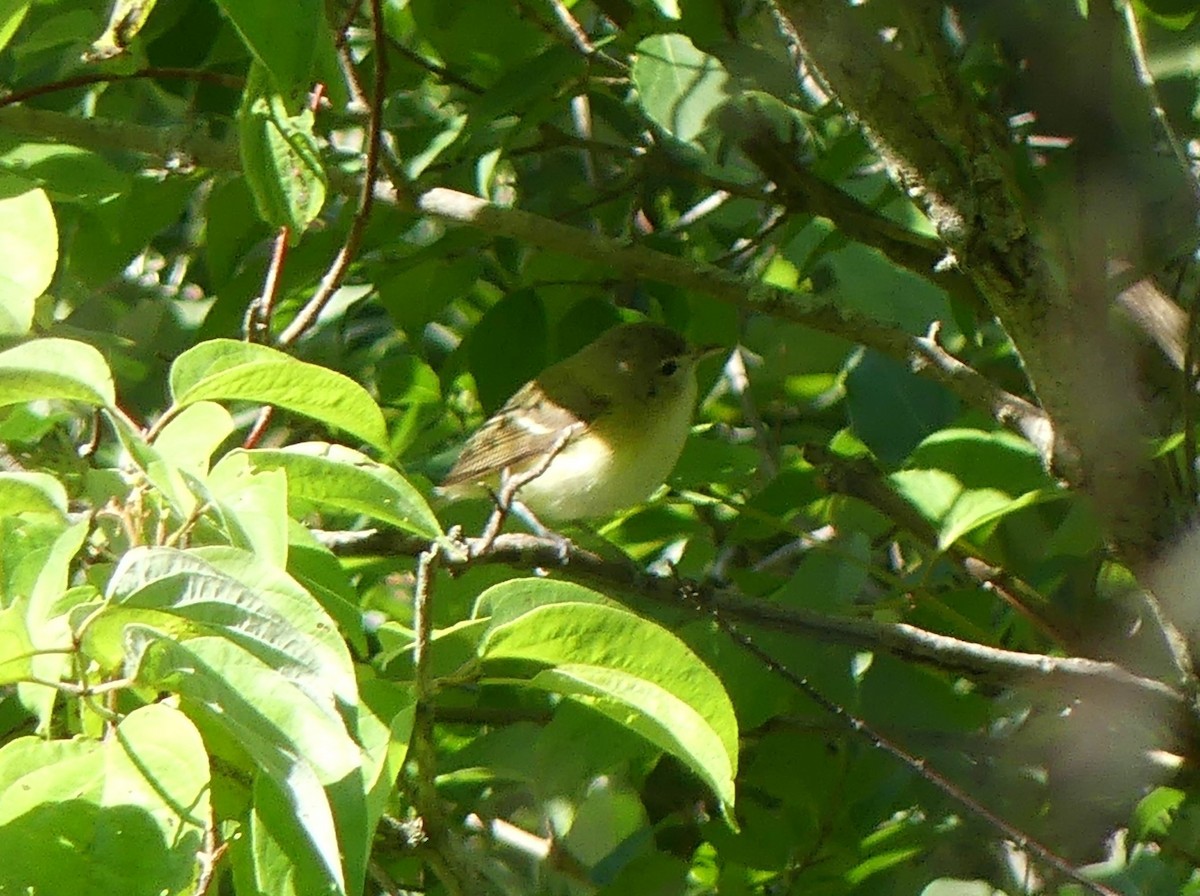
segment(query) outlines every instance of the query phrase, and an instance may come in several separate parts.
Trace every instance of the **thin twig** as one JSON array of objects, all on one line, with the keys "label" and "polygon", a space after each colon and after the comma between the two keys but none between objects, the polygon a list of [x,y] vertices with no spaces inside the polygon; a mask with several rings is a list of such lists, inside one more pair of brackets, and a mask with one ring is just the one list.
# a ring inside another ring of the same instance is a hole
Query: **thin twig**
[{"label": "thin twig", "polygon": [[767,479],[773,479],[778,471],[777,447],[760,414],[750,392],[750,381],[742,349],[739,345],[730,354],[725,365],[724,373],[731,390],[740,403],[744,417],[754,430],[759,446],[763,468],[762,472]]},{"label": "thin twig", "polygon": [[0,96],[0,108],[52,93],[100,83],[145,79],[176,79],[200,81],[236,90],[244,87],[245,79],[241,76],[196,69],[169,67],[147,67],[136,72],[125,74],[92,72],[77,75],[57,81],[22,89]]},{"label": "thin twig", "polygon": [[[883,652],[899,658],[999,685],[1037,684],[1070,690],[1088,687],[1092,693],[1101,688],[1154,706],[1163,718],[1187,712],[1200,724],[1185,694],[1157,680],[1136,675],[1117,663],[1081,657],[1059,657],[1017,651],[971,642],[905,624],[837,616],[754,598],[732,587],[709,589],[706,600],[728,619],[780,633],[789,633],[860,649]],[[575,545],[563,545],[558,539],[521,533],[507,533],[497,536],[488,551],[482,552],[480,539],[467,538],[461,549],[443,554],[442,565],[453,570],[489,564],[544,568],[570,580],[605,586],[613,596],[629,594],[670,605],[678,605],[679,578],[649,574],[627,560],[607,559]],[[373,537],[341,546],[340,555],[418,555],[429,546],[426,540],[380,529]],[[702,582],[683,581],[690,588],[707,588]]]},{"label": "thin twig", "polygon": [[372,101],[370,105],[364,174],[359,195],[359,204],[344,242],[311,298],[279,336],[275,343],[280,347],[289,347],[312,326],[341,283],[358,250],[374,201],[374,185],[378,176],[382,128],[381,124],[382,110],[386,93],[387,64],[386,59],[387,43],[380,0],[371,0],[372,24],[374,35],[374,76]]},{"label": "thin twig", "polygon": [[340,52],[346,45],[349,31],[362,6],[363,0],[352,0],[348,6],[345,14],[340,25],[335,31],[334,37],[335,41],[335,48]]},{"label": "thin twig", "polygon": [[389,37],[389,45],[402,56],[447,83],[461,88],[475,95],[481,95],[485,92],[484,88],[465,77],[457,74],[447,67],[426,58],[397,41]]},{"label": "thin twig", "polygon": [[[414,590],[414,673],[413,688],[415,704],[413,727],[408,751],[414,769],[409,777],[409,792],[431,850],[425,857],[450,896],[473,896],[481,892],[478,877],[452,831],[436,787],[437,762],[432,699],[435,689],[430,663],[429,647],[432,639],[432,608],[434,575],[443,555],[440,544],[434,541],[419,555]],[[380,0],[371,0],[374,6]]]},{"label": "thin twig", "polygon": [[417,702],[427,701],[432,695],[428,658],[429,645],[432,635],[432,623],[431,606],[433,578],[440,556],[439,544],[435,542],[419,555],[414,590],[413,622],[414,636],[414,695]]},{"label": "thin twig", "polygon": [[1146,51],[1133,3],[1128,1],[1123,4],[1123,9],[1129,46],[1134,62],[1138,79],[1146,93],[1153,117],[1182,171],[1188,175],[1195,193],[1196,182],[1190,161],[1182,143],[1172,127],[1158,91],[1156,81],[1150,68]]},{"label": "thin twig", "polygon": [[545,0],[562,26],[566,34],[570,37],[576,48],[581,54],[587,57],[593,56],[597,50],[584,29],[561,0]]},{"label": "thin twig", "polygon": [[916,757],[883,735],[861,718],[850,713],[842,706],[826,697],[805,678],[777,660],[732,624],[714,607],[709,604],[701,593],[690,594],[698,609],[710,616],[718,627],[737,644],[757,659],[770,671],[794,686],[853,733],[865,737],[871,745],[897,760],[953,801],[957,803],[985,824],[998,831],[1022,850],[1032,854],[1045,864],[1098,896],[1120,896],[1116,891],[1083,875],[1079,870],[1047,847],[998,815],[957,785],[932,768],[927,761]]},{"label": "thin twig", "polygon": [[196,855],[200,866],[200,873],[194,891],[194,896],[206,896],[216,878],[216,873],[221,859],[228,849],[228,841],[217,842],[215,813],[211,813],[204,833],[204,848]]},{"label": "thin twig", "polygon": [[259,412],[251,429],[242,443],[242,448],[249,449],[257,447],[265,433],[274,415],[274,406],[264,406]]},{"label": "thin twig", "polygon": [[385,868],[377,861],[373,859],[368,862],[368,875],[381,889],[386,896],[407,896],[406,891],[402,891]]},{"label": "thin twig", "polygon": [[274,241],[270,260],[264,280],[262,294],[250,303],[244,328],[244,338],[249,342],[266,344],[269,340],[270,325],[277,296],[280,277],[287,253],[288,242],[290,237],[290,228],[286,224],[279,229]]},{"label": "thin twig", "polygon": [[527,12],[534,24],[555,39],[560,41],[564,40],[585,59],[601,61],[614,70],[626,75],[629,71],[629,67],[603,50],[596,48],[584,29],[561,0],[545,0],[559,25],[557,30],[546,25],[538,14],[527,7],[523,0],[517,0],[518,7]]}]

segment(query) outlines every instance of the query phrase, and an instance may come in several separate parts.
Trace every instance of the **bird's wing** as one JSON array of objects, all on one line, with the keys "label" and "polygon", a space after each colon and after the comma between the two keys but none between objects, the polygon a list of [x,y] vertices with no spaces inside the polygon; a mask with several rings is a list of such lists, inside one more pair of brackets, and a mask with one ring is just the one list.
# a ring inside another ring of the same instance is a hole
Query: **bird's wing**
[{"label": "bird's wing", "polygon": [[608,405],[607,399],[590,393],[573,394],[569,400],[572,410],[552,399],[533,384],[528,384],[519,391],[467,441],[457,461],[443,481],[442,486],[447,487],[480,481],[507,468],[515,468],[526,462],[539,458],[552,450],[563,432],[576,423],[590,424]]}]

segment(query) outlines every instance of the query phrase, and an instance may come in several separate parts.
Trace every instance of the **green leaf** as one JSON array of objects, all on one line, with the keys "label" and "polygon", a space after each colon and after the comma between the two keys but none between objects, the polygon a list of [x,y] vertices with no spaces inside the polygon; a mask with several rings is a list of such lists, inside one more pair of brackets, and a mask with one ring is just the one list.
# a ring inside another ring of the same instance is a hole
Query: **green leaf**
[{"label": "green leaf", "polygon": [[0,257],[5,261],[0,267],[0,336],[24,335],[31,327],[35,302],[50,285],[58,262],[58,235],[53,209],[44,191],[23,178],[0,173]]},{"label": "green leaf", "polygon": [[31,676],[34,646],[31,640],[25,618],[24,606],[18,603],[0,610],[0,685],[13,683]]},{"label": "green leaf", "polygon": [[[478,257],[474,252],[461,255],[452,254],[450,258],[430,254],[402,260],[389,267],[388,276],[377,283],[379,301],[388,312],[398,328],[408,332],[418,332],[451,302],[469,293],[475,286],[483,271]],[[460,234],[468,231],[452,231],[451,235],[458,240],[463,238]]]},{"label": "green leaf", "polygon": [[204,848],[204,833],[210,822],[210,784],[207,754],[197,730],[182,713],[159,703],[132,710],[105,741],[46,741],[32,737],[18,738],[0,749],[0,855],[0,892],[52,894],[83,893],[120,893],[135,896],[194,893],[198,870],[197,854]]},{"label": "green leaf", "polygon": [[340,891],[345,892],[335,825],[324,786],[340,781],[360,766],[359,751],[336,715],[330,715],[310,700],[289,678],[228,639],[217,637],[192,638],[181,645],[149,629],[131,626],[126,630],[132,653],[141,660],[134,670],[139,684],[180,694],[183,708],[202,731],[210,729],[240,745],[262,771],[280,785],[312,849]]},{"label": "green leaf", "polygon": [[153,441],[156,450],[176,467],[198,476],[207,474],[211,457],[215,451],[235,429],[233,418],[223,406],[215,403],[202,401],[190,405],[163,426]]},{"label": "green leaf", "polygon": [[181,408],[202,401],[238,400],[273,405],[299,413],[356,436],[373,446],[385,449],[388,442],[383,414],[365,389],[344,375],[316,365],[304,363],[270,347],[227,339],[218,339],[201,343],[180,355],[171,366],[170,389],[176,407]]},{"label": "green leaf", "polygon": [[1140,5],[1151,14],[1163,26],[1177,30],[1183,31],[1200,10],[1200,3],[1195,0],[1139,0]]},{"label": "green leaf", "polygon": [[131,190],[132,186],[129,176],[117,170],[101,154],[58,143],[34,143],[0,136],[0,167],[31,181],[45,189],[52,202],[86,202],[98,204],[112,200]]},{"label": "green leaf", "polygon": [[1053,481],[1044,468],[1039,454],[1030,442],[1012,433],[963,428],[947,428],[932,434],[921,442],[908,458],[906,467],[944,470],[953,474],[966,488],[998,488],[1013,496],[1053,485]]},{"label": "green leaf", "polygon": [[190,518],[197,504],[195,477],[188,478],[181,468],[162,455],[155,444],[148,442],[141,431],[122,416],[106,411],[105,415],[115,431],[122,446],[180,522]]},{"label": "green leaf", "polygon": [[20,26],[33,0],[0,0],[0,50],[5,47]]},{"label": "green leaf", "polygon": [[619,603],[601,594],[576,583],[542,578],[518,578],[504,581],[487,589],[479,595],[472,612],[472,618],[490,618],[494,627],[507,622],[536,607],[549,604],[575,602],[598,603],[619,608]]},{"label": "green leaf", "polygon": [[731,703],[719,679],[681,640],[661,627],[621,609],[594,603],[570,602],[539,606],[495,628],[479,650],[486,673],[504,660],[520,660],[551,667],[532,676],[532,685],[572,696],[624,725],[684,762],[706,782],[726,806],[732,806],[738,754],[737,723]]},{"label": "green leaf", "polygon": [[232,547],[212,546],[184,551],[172,548],[136,548],[124,554],[108,585],[108,596],[112,603],[126,607],[165,610],[239,644],[249,653],[284,675],[330,718],[337,720],[337,700],[350,706],[356,702],[356,687],[351,658],[333,623],[317,602],[287,574],[249,553]]},{"label": "green leaf", "polygon": [[307,92],[309,76],[314,61],[318,40],[326,40],[324,8],[319,0],[297,0],[289,5],[284,15],[275,0],[216,0],[220,9],[231,22],[255,58],[270,74],[276,90],[284,93],[301,95]]},{"label": "green leaf", "polygon": [[399,472],[349,448],[322,442],[310,442],[275,450],[262,449],[233,452],[217,466],[243,459],[255,471],[282,470],[287,473],[289,509],[293,516],[302,518],[314,509],[326,511],[365,515],[382,523],[428,538],[437,538],[441,533],[440,525],[424,498]]},{"label": "green leaf", "polygon": [[[306,848],[308,842],[322,846],[336,843],[336,831],[327,823],[333,820],[327,801],[327,793],[313,780],[289,791],[270,775],[259,773],[254,779],[249,825],[239,849],[234,854],[234,878],[238,891],[287,896],[346,892],[340,865],[332,866],[335,855],[322,856],[319,849]],[[305,820],[311,825],[316,818],[322,819],[321,830],[305,830]]]},{"label": "green leaf", "polygon": [[256,65],[251,71],[238,115],[242,169],[260,215],[266,223],[275,228],[288,227],[293,246],[308,226],[319,214],[325,202],[327,181],[313,129],[314,115],[307,107],[292,115],[285,99],[271,84],[263,69]]},{"label": "green leaf", "polygon": [[728,74],[717,59],[697,49],[688,37],[682,33],[650,36],[638,44],[631,76],[638,92],[638,101],[647,116],[666,131],[682,142],[692,141],[704,130],[709,114],[728,98]]},{"label": "green leaf", "polygon": [[231,543],[282,569],[286,567],[288,556],[288,481],[282,471],[253,471],[236,455],[222,458],[207,480],[209,500],[214,502],[230,534]]},{"label": "green leaf", "polygon": [[0,353],[0,406],[39,400],[68,400],[79,401],[95,406],[115,406],[115,391],[111,373],[102,355],[94,348],[84,343],[60,338],[35,339]]},{"label": "green leaf", "polygon": [[981,489],[964,492],[957,500],[941,522],[938,540],[938,549],[944,549],[969,534],[1018,511],[1037,504],[1058,499],[1062,495],[1050,490],[1032,491],[1013,499],[998,490]]},{"label": "green leaf", "polygon": [[68,494],[58,479],[48,474],[32,472],[0,472],[0,516],[28,513],[48,513],[66,521]]},{"label": "green leaf", "polygon": [[534,686],[576,698],[643,737],[688,765],[713,791],[725,806],[732,807],[734,803],[734,766],[719,736],[695,709],[655,683],[619,670],[572,664],[562,664],[538,674],[529,682]]},{"label": "green leaf", "polygon": [[845,380],[847,406],[853,431],[884,463],[899,464],[921,440],[952,420],[958,412],[958,400],[940,384],[919,378],[899,362],[869,350],[863,352],[853,364]]},{"label": "green leaf", "polygon": [[1187,795],[1184,791],[1170,787],[1157,787],[1139,801],[1133,813],[1129,832],[1138,840],[1159,839],[1168,835],[1174,818],[1187,799]]},{"label": "green leaf", "polygon": [[944,549],[967,534],[1032,505],[1061,498],[1063,494],[1044,471],[1036,450],[1030,443],[1012,434],[969,429],[948,429],[934,433],[911,453],[908,468],[889,476],[892,486],[939,528],[938,547]]},{"label": "green leaf", "polygon": [[475,380],[481,405],[489,413],[494,412],[522,385],[540,372],[547,364],[548,327],[544,305],[532,289],[512,293],[488,309],[472,333],[468,346],[470,368]]}]

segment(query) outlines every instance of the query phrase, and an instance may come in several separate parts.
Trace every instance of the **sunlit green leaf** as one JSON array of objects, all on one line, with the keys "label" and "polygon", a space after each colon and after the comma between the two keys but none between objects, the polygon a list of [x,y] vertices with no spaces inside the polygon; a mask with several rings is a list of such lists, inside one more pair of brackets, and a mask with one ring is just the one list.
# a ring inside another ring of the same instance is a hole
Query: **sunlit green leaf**
[{"label": "sunlit green leaf", "polygon": [[0,472],[0,515],[4,515],[33,512],[38,513],[49,513],[65,519],[67,511],[67,492],[57,478],[47,474],[31,472]]},{"label": "sunlit green leaf", "polygon": [[307,108],[292,108],[304,103],[302,99],[289,103],[273,84],[263,68],[256,66],[251,70],[238,118],[243,172],[260,215],[267,224],[276,228],[287,228],[293,242],[298,241],[303,232],[322,210],[326,195],[326,177],[313,130],[313,112]]},{"label": "sunlit green leaf", "polygon": [[708,784],[726,805],[733,805],[733,782],[737,761],[737,724],[730,701],[719,679],[673,634],[624,610],[599,604],[571,602],[541,605],[494,629],[480,649],[486,668],[500,660],[522,660],[549,667],[533,676],[532,684],[578,697],[589,705],[624,724],[689,765]]},{"label": "sunlit green leaf", "polygon": [[[0,172],[0,257],[5,261],[0,267],[0,335],[22,335],[30,331],[35,301],[49,286],[58,262],[58,239],[56,222],[50,202],[43,190],[26,180]],[[0,28],[3,12],[0,8]]]},{"label": "sunlit green leaf", "polygon": [[108,595],[113,602],[129,607],[165,610],[222,635],[284,674],[331,718],[336,717],[336,700],[351,704],[355,701],[355,685],[349,653],[331,621],[316,601],[285,573],[244,550],[213,546],[185,551],[166,547],[134,549],[125,554],[110,580]]},{"label": "sunlit green leaf", "polygon": [[128,635],[133,654],[141,660],[132,671],[140,684],[179,693],[200,730],[213,729],[236,742],[282,787],[294,816],[308,838],[307,848],[312,850],[341,892],[344,886],[335,828],[324,786],[341,780],[359,765],[360,753],[338,717],[321,709],[287,677],[229,639],[218,637],[193,638],[181,644],[142,627],[130,627]]},{"label": "sunlit green leaf", "polygon": [[95,406],[112,406],[115,402],[113,379],[103,356],[91,346],[77,341],[57,338],[44,338],[30,341],[0,353],[0,406],[44,399],[80,401]]},{"label": "sunlit green leaf", "polygon": [[218,339],[199,344],[179,356],[171,367],[170,388],[176,406],[180,408],[203,401],[244,401],[277,406],[302,414],[352,434],[377,447],[386,447],[386,429],[381,412],[366,390],[349,378],[332,370],[303,362],[269,347],[226,339]]},{"label": "sunlit green leaf", "polygon": [[300,0],[290,7],[287,15],[280,15],[278,7],[269,0],[216,0],[223,14],[230,20],[253,55],[270,73],[277,90],[289,93],[303,93],[308,87],[307,78],[312,67],[318,40],[322,39],[325,19],[319,0]]},{"label": "sunlit green leaf", "polygon": [[638,100],[648,116],[667,132],[683,142],[691,141],[705,128],[709,114],[727,99],[727,85],[729,77],[719,60],[697,49],[690,39],[684,34],[665,34],[647,38],[639,43],[632,71],[633,80],[638,92]]},{"label": "sunlit green leaf", "polygon": [[203,849],[204,833],[210,823],[210,786],[208,757],[199,733],[184,714],[160,703],[132,710],[105,741],[48,741],[32,737],[19,738],[0,748],[0,850],[6,858],[0,865],[0,891],[18,893],[116,892],[146,896],[193,893],[198,872],[197,854]]},{"label": "sunlit green leaf", "polygon": [[262,449],[232,453],[226,462],[244,461],[254,470],[283,470],[287,473],[289,505],[294,516],[302,518],[313,509],[338,513],[362,514],[387,525],[430,538],[436,538],[441,532],[439,523],[423,497],[400,473],[351,449],[327,443],[312,442],[296,445],[280,450]]}]

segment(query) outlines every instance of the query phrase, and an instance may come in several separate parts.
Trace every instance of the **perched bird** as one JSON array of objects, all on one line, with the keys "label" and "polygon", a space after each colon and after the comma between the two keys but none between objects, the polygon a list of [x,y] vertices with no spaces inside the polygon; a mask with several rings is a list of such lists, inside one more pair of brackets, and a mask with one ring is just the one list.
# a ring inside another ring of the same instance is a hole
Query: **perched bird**
[{"label": "perched bird", "polygon": [[681,453],[690,428],[697,394],[695,364],[712,350],[694,350],[674,331],[651,322],[618,325],[573,355],[551,366],[525,385],[469,439],[441,486],[441,493],[456,498],[499,484],[502,472],[511,477],[529,477],[514,496],[542,520],[561,521],[609,515],[645,500],[669,475]]}]

